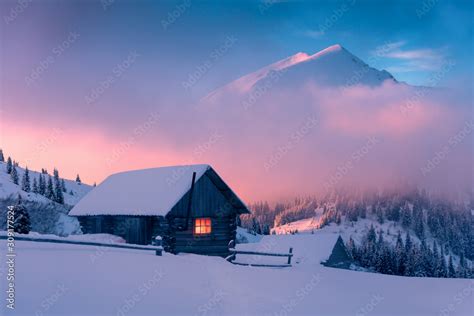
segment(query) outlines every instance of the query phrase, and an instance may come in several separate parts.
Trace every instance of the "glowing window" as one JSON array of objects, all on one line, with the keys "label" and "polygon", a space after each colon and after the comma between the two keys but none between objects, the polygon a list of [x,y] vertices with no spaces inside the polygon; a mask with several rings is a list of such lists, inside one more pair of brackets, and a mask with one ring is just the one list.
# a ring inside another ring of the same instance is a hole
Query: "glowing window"
[{"label": "glowing window", "polygon": [[211,233],[211,219],[209,218],[196,218],[195,221],[194,229],[194,233],[198,235],[209,234]]}]

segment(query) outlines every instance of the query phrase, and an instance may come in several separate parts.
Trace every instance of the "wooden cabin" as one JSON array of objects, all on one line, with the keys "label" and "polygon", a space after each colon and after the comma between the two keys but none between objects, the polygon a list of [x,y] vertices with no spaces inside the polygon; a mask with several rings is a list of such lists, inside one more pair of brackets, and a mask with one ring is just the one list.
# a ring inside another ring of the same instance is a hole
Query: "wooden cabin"
[{"label": "wooden cabin", "polygon": [[246,206],[213,169],[210,165],[188,165],[148,169],[125,172],[112,175],[95,188],[76,204],[69,214],[79,219],[83,233],[107,233],[123,237],[127,243],[138,244],[151,244],[157,236],[161,236],[165,251],[173,253],[185,252],[209,255],[225,256],[229,254],[229,241],[235,240],[238,215],[249,213]]}]

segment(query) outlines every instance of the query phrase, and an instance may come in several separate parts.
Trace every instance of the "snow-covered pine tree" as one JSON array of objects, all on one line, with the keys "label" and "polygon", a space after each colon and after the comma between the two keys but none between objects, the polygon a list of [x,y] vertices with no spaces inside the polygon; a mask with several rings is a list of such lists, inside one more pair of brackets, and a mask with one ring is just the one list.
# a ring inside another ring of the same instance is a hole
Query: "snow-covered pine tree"
[{"label": "snow-covered pine tree", "polygon": [[0,162],[4,162],[5,161],[3,151],[4,150],[0,149]]},{"label": "snow-covered pine tree", "polygon": [[34,193],[39,193],[38,183],[35,177],[33,178],[32,191]]},{"label": "snow-covered pine tree", "polygon": [[404,228],[409,228],[411,224],[412,221],[411,216],[411,212],[408,204],[406,202],[403,207],[402,207],[400,211],[401,223]]},{"label": "snow-covered pine tree", "polygon": [[17,171],[15,166],[13,164],[12,169],[10,174],[12,182],[17,185],[19,184],[19,179]]},{"label": "snow-covered pine tree", "polygon": [[48,180],[45,195],[48,199],[53,200],[54,200],[55,196],[55,195],[52,179],[49,175]]},{"label": "snow-covered pine tree", "polygon": [[22,185],[21,189],[26,192],[30,192],[31,190],[31,186],[30,182],[29,171],[28,167],[26,167],[22,179]]},{"label": "snow-covered pine tree", "polygon": [[455,278],[456,276],[456,272],[453,264],[453,260],[451,255],[449,256],[448,269],[448,277],[451,278]]},{"label": "snow-covered pine tree", "polygon": [[435,240],[434,242],[433,240],[433,247],[431,261],[431,266],[433,273],[431,274],[435,277],[440,277],[441,273],[441,265],[440,256],[438,251],[438,247]]},{"label": "snow-covered pine tree", "polygon": [[43,174],[42,172],[39,176],[38,187],[38,193],[45,196],[46,194],[46,182]]},{"label": "snow-covered pine tree", "polygon": [[65,193],[67,192],[66,185],[64,179],[61,179],[61,187],[63,192]]},{"label": "snow-covered pine tree", "polygon": [[6,171],[9,175],[11,173],[12,169],[13,166],[12,161],[10,157],[8,157],[6,167]]},{"label": "snow-covered pine tree", "polygon": [[64,204],[64,200],[63,191],[60,179],[59,178],[59,173],[57,169],[55,167],[53,172],[54,180],[54,201],[60,204]]},{"label": "snow-covered pine tree", "polygon": [[81,180],[79,174],[77,174],[76,178],[75,182],[76,180],[76,183],[80,185],[81,184]]},{"label": "snow-covered pine tree", "polygon": [[440,277],[444,278],[448,277],[447,266],[445,258],[444,248],[442,246],[441,248],[440,261],[439,268],[440,272],[439,273]]},{"label": "snow-covered pine tree", "polygon": [[60,204],[64,204],[64,198],[61,184],[59,181],[55,181],[54,188],[54,193],[55,191],[54,197],[54,201]]},{"label": "snow-covered pine tree", "polygon": [[406,262],[405,247],[401,236],[401,232],[399,230],[397,237],[397,239],[395,247],[395,258],[396,262],[395,263],[396,270],[396,274],[400,275],[404,275],[405,274]]},{"label": "snow-covered pine tree", "polygon": [[31,228],[31,223],[30,218],[28,212],[26,208],[22,203],[22,202],[20,194],[18,200],[17,205],[13,206],[14,218],[14,222],[13,227],[15,232],[22,234],[27,234],[30,232]]},{"label": "snow-covered pine tree", "polygon": [[413,221],[415,233],[420,239],[424,239],[424,228],[423,211],[421,206],[417,201],[413,206]]}]

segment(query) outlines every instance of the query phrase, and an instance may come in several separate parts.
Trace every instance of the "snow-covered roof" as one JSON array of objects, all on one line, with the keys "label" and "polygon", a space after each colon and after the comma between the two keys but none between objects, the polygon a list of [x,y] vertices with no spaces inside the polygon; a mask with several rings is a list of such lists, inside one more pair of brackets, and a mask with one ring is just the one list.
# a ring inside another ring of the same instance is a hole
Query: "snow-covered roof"
[{"label": "snow-covered roof", "polygon": [[208,165],[204,164],[200,165],[174,166],[130,171],[114,174],[110,176],[78,202],[68,214],[73,216],[94,215],[122,215],[165,216],[173,207],[185,194],[191,188],[192,176],[193,172],[196,172],[196,183],[211,167]]}]

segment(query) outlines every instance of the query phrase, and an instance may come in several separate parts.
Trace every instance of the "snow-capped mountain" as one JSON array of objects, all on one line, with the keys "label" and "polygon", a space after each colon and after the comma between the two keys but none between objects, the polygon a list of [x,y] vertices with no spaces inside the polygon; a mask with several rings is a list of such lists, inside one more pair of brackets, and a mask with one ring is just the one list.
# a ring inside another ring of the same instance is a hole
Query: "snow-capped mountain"
[{"label": "snow-capped mountain", "polygon": [[371,67],[339,44],[336,44],[311,55],[301,52],[289,57],[271,64],[238,79],[210,93],[204,100],[215,100],[227,94],[235,94],[240,95],[247,94],[260,89],[265,89],[271,86],[276,89],[279,87],[292,88],[301,86],[308,82],[323,86],[348,86],[358,84],[369,86],[378,86],[387,80],[397,83],[396,79],[388,72],[384,70],[378,70]]}]

